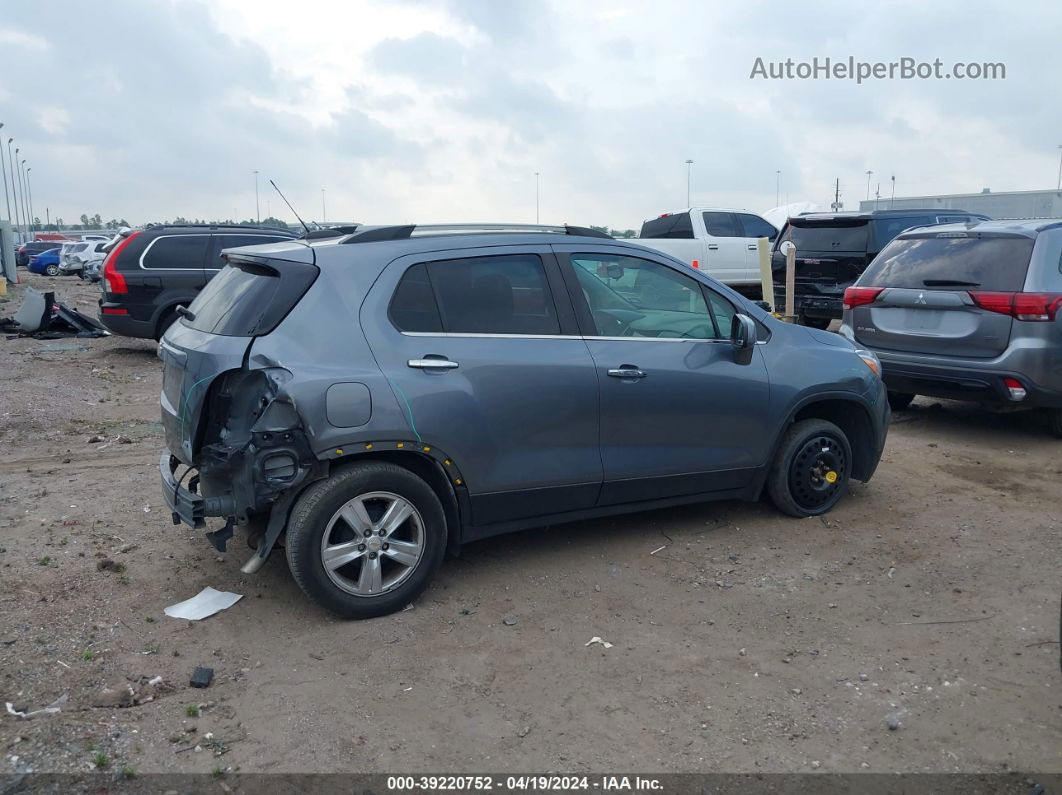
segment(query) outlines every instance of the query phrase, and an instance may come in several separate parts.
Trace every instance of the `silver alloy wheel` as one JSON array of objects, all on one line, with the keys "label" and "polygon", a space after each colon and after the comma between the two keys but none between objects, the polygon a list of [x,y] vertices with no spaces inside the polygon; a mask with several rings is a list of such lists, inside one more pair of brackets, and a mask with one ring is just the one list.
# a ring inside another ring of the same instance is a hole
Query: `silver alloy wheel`
[{"label": "silver alloy wheel", "polygon": [[349,500],[329,520],[321,539],[321,560],[325,573],[334,584],[345,592],[362,597],[375,597],[392,590],[408,579],[422,559],[425,545],[424,520],[411,502],[396,494],[388,492],[369,492]]}]

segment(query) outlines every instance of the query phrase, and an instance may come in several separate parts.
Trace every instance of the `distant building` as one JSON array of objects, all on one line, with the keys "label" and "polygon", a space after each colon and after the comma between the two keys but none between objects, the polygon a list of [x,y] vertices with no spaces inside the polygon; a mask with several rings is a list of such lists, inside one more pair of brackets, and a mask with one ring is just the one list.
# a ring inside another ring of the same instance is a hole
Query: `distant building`
[{"label": "distant building", "polygon": [[860,210],[865,211],[877,209],[960,209],[987,215],[995,219],[1022,218],[1062,218],[1062,192],[1049,190],[1031,191],[992,192],[987,188],[978,193],[908,197],[886,198],[860,201]]}]

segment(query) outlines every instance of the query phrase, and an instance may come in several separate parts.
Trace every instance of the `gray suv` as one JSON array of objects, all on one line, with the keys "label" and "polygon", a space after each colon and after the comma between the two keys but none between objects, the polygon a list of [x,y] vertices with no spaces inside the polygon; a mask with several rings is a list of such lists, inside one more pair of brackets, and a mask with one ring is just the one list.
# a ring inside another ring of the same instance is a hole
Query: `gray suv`
[{"label": "gray suv", "polygon": [[1062,437],[1062,244],[1062,219],[1017,221],[982,221],[906,230],[883,250],[854,285],[845,292],[842,333],[855,343],[879,354],[892,409],[904,409],[917,394],[1021,408],[1046,408],[1052,432]]},{"label": "gray suv", "polygon": [[162,416],[169,448],[161,457],[162,490],[177,522],[203,529],[209,516],[228,520],[207,537],[220,550],[239,523],[255,550],[243,571],[257,571],[282,534],[291,573],[310,598],[343,617],[370,617],[401,609],[424,588],[447,550],[478,539],[524,528],[708,500],[758,499],[764,490],[784,513],[800,517],[826,513],[841,497],[850,478],[867,481],[877,468],[890,415],[876,357],[837,335],[781,323],[735,292],[666,255],[577,227],[370,227],[326,240],[289,241],[226,251],[227,264],[167,331],[158,349],[164,364]]}]

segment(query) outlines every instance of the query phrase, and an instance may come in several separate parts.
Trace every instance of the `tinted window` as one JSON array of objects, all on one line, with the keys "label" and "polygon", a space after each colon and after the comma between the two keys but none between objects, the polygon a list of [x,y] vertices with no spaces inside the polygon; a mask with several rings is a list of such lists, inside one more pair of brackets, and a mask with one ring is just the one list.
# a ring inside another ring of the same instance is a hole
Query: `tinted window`
[{"label": "tinted window", "polygon": [[1034,243],[1032,239],[1021,237],[963,238],[935,237],[893,240],[875,259],[860,281],[860,285],[920,289],[975,289],[989,291],[1022,291]]},{"label": "tinted window", "polygon": [[773,240],[777,232],[774,226],[758,216],[746,213],[737,213],[737,217],[741,224],[743,229],[743,236],[756,238],[761,237],[765,237]]},{"label": "tinted window", "polygon": [[698,282],[669,267],[640,258],[606,254],[572,254],[571,261],[585,298],[598,336],[713,339],[718,335]]},{"label": "tinted window", "polygon": [[99,253],[103,252],[105,248],[109,244],[106,242],[100,242],[95,245],[94,250],[95,252]]},{"label": "tinted window", "polygon": [[207,235],[161,236],[151,243],[142,258],[142,263],[145,268],[158,269],[199,269],[203,267],[204,257],[209,239]]},{"label": "tinted window", "polygon": [[415,332],[442,332],[442,321],[425,265],[420,263],[407,270],[401,280],[391,301],[390,314],[393,323],[402,331]]},{"label": "tinted window", "polygon": [[743,236],[740,228],[733,214],[729,213],[715,212],[704,212],[703,217],[707,233],[712,236],[717,237],[739,237]]},{"label": "tinted window", "polygon": [[195,316],[188,324],[197,330],[227,336],[255,336],[269,333],[298,302],[314,280],[318,272],[316,267],[300,263],[284,263],[283,273],[250,263],[228,264],[196,297],[189,308]]},{"label": "tinted window", "polygon": [[909,216],[898,218],[882,218],[874,220],[872,224],[874,230],[875,250],[879,251],[888,243],[901,233],[912,228],[936,224],[935,216]]},{"label": "tinted window", "polygon": [[791,240],[796,245],[798,257],[802,251],[815,252],[852,252],[865,253],[867,249],[867,240],[868,222],[864,221],[854,225],[831,225],[827,224],[809,225],[790,224],[779,238],[779,240]]},{"label": "tinted window", "polygon": [[560,328],[553,299],[540,256],[527,254],[508,255],[437,261],[415,266],[405,273],[392,300],[391,315],[393,322],[403,331],[443,331],[450,333],[533,335],[559,334]]},{"label": "tinted window", "polygon": [[663,216],[643,223],[639,237],[655,239],[694,239],[691,219],[689,213],[678,213]]},{"label": "tinted window", "polygon": [[221,250],[243,246],[260,245],[290,239],[285,237],[267,235],[239,234],[221,234],[213,236],[210,260],[205,267],[217,269],[224,267],[225,263],[221,258]]}]

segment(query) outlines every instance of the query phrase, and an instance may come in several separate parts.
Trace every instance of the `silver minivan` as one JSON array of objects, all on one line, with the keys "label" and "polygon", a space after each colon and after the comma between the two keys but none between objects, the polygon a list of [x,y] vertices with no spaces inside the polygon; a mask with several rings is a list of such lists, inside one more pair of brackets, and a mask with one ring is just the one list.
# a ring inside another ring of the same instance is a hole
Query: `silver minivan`
[{"label": "silver minivan", "polygon": [[1016,407],[1046,409],[1052,432],[1062,438],[1062,269],[1062,219],[1040,219],[1015,221],[989,221],[916,228],[902,233],[879,254],[853,286],[845,291],[841,333],[861,347],[874,351],[880,359],[892,409],[905,409],[916,394]]}]

